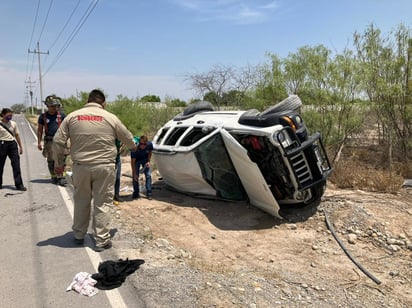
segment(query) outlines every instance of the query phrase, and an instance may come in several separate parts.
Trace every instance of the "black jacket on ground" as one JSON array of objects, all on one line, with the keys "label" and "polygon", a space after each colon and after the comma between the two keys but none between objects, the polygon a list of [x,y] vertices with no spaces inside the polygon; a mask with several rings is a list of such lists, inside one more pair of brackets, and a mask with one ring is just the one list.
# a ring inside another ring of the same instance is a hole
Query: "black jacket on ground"
[{"label": "black jacket on ground", "polygon": [[108,290],[116,288],[120,286],[125,280],[127,276],[135,272],[139,267],[141,265],[145,263],[145,261],[140,259],[130,260],[126,259],[126,260],[119,259],[118,261],[105,261],[99,264],[98,269],[99,272],[92,275],[92,278],[97,281],[95,287],[102,290]]}]

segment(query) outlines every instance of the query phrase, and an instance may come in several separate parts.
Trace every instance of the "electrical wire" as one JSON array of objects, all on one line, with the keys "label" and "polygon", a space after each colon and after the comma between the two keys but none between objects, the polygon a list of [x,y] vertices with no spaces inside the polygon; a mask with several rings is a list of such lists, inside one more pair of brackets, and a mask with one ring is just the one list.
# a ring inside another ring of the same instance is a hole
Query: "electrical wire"
[{"label": "electrical wire", "polygon": [[46,24],[48,20],[49,15],[53,2],[53,0],[51,0],[49,5],[48,9],[43,25],[38,39],[37,42],[40,42],[41,38],[42,35],[45,28]]},{"label": "electrical wire", "polygon": [[[49,6],[44,20],[43,25],[40,32],[37,42],[40,42],[42,35],[44,31],[46,25],[49,18],[49,15],[53,4],[53,0],[50,0]],[[40,52],[40,50],[37,50],[37,52]],[[40,1],[39,2],[40,4]]]},{"label": "electrical wire", "polygon": [[43,74],[42,77],[44,77],[51,69],[57,62],[64,53],[71,43],[86,21],[97,5],[99,1],[100,0],[94,0],[94,2],[91,2],[85,12],[76,26],[71,33],[63,46],[58,53],[54,60]]},{"label": "electrical wire", "polygon": [[34,65],[35,59],[35,55],[33,52],[31,67],[29,76],[32,76]]},{"label": "electrical wire", "polygon": [[[51,69],[57,62],[64,53],[89,17],[97,5],[100,0],[91,1],[83,15],[65,42],[52,63],[42,75],[40,78],[43,78]],[[72,11],[66,22],[57,37],[53,42],[50,48],[54,47],[54,46],[59,39],[69,23],[73,16],[75,12],[78,8],[81,0],[78,1],[75,7]],[[34,36],[35,29],[37,22],[39,14],[40,2],[42,0],[39,0],[38,3],[35,17],[35,21],[33,26],[32,35],[29,46],[29,48],[31,44]],[[39,36],[39,42],[41,37],[46,26],[53,2],[53,0],[51,0],[49,6],[41,32]],[[31,64],[30,75],[32,75],[35,59],[35,55],[33,55],[33,59]],[[27,60],[27,64],[26,81],[28,77],[29,63],[29,54]],[[34,93],[37,93],[39,86],[38,81],[35,86]],[[44,63],[46,63],[48,58],[47,57]],[[44,64],[41,66],[46,66]],[[30,47],[29,52],[30,54]]]},{"label": "electrical wire", "polygon": [[81,1],[82,0],[78,0],[77,4],[76,5],[69,16],[67,20],[62,29],[54,41],[48,49],[49,50],[51,50],[54,46],[56,43],[60,38],[63,32],[66,28],[68,24],[72,18],[74,14],[78,8]]},{"label": "electrical wire", "polygon": [[[38,2],[35,16],[33,25],[32,32],[30,40],[28,47],[28,51],[30,50],[30,46],[31,46],[34,35],[35,29],[36,27],[39,10],[41,0],[38,0]],[[26,81],[28,78],[28,73],[29,63],[29,59],[30,53],[28,52],[26,68]],[[33,63],[32,66],[33,68]],[[31,76],[31,71],[30,74]]]},{"label": "electrical wire", "polygon": [[30,48],[30,47],[32,43],[33,38],[36,25],[39,11],[40,4],[41,0],[39,0],[38,3],[37,7],[34,21],[33,26],[32,32],[28,48]]},{"label": "electrical wire", "polygon": [[[66,28],[72,18],[74,14],[78,8],[81,1],[82,0],[78,0],[77,4],[76,5],[72,11],[64,25],[54,41],[51,45],[47,50],[51,50],[57,42]],[[49,59],[48,55],[50,54],[47,54],[45,59],[43,63],[43,67],[46,67],[47,61]]]}]

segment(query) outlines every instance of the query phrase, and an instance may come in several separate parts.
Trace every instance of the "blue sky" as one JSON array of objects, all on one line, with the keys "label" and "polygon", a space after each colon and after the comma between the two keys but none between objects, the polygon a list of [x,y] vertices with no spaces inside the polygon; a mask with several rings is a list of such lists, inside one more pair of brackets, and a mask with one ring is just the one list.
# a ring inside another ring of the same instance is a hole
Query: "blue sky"
[{"label": "blue sky", "polygon": [[[108,101],[113,100],[120,94],[133,98],[150,94],[187,100],[197,95],[184,80],[186,75],[208,71],[215,65],[229,65],[237,68],[268,62],[267,53],[276,54],[282,58],[304,46],[315,46],[321,44],[338,53],[351,46],[354,31],[363,32],[370,23],[374,23],[386,35],[401,23],[411,28],[412,16],[412,0],[205,0],[2,0],[0,4],[0,108],[25,101],[26,81],[35,81],[33,89],[35,99],[39,102],[40,96],[37,55],[27,52],[37,50],[36,43],[40,43],[40,51],[50,53],[41,57],[43,80],[43,96],[54,93],[64,97],[75,95],[77,91],[89,91],[94,88],[102,88],[108,95]],[[83,17],[95,5],[88,18]],[[64,48],[70,37],[72,42]],[[85,21],[79,29],[79,23]]]}]

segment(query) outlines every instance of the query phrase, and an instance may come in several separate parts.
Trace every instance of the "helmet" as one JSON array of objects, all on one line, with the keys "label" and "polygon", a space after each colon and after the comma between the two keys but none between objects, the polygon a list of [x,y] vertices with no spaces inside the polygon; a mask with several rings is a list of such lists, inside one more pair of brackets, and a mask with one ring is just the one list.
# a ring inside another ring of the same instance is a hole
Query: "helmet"
[{"label": "helmet", "polygon": [[61,98],[53,94],[54,95],[51,95],[47,96],[44,102],[47,106],[60,106],[61,104]]}]

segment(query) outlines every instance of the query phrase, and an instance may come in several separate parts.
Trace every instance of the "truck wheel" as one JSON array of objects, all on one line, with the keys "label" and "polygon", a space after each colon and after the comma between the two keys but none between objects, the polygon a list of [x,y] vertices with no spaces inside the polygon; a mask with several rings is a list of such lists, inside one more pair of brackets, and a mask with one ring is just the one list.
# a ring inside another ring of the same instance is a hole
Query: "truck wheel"
[{"label": "truck wheel", "polygon": [[200,101],[190,105],[184,109],[183,114],[184,116],[202,111],[214,111],[214,107],[210,102],[206,101]]},{"label": "truck wheel", "polygon": [[276,113],[288,110],[292,110],[292,111],[296,110],[302,106],[302,102],[300,98],[296,95],[290,95],[290,96],[283,100],[277,104],[266,109],[259,114],[261,115],[265,115],[269,114]]},{"label": "truck wheel", "polygon": [[290,221],[304,221],[315,214],[319,205],[321,201],[321,198],[325,190],[326,186],[326,179],[325,181],[312,188],[312,196],[311,200],[305,203],[301,203],[293,205],[283,206],[279,212],[280,216]]}]

